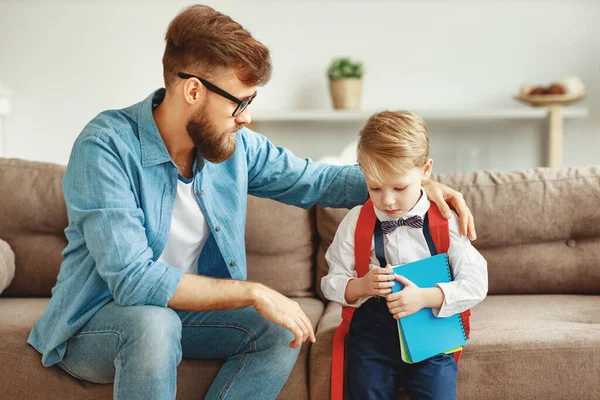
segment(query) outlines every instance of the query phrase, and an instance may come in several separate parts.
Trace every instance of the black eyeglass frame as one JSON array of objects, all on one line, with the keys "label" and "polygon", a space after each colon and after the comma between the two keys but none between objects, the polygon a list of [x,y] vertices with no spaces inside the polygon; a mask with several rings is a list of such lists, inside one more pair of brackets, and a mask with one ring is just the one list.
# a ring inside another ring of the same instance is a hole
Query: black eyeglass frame
[{"label": "black eyeglass frame", "polygon": [[204,79],[200,77],[182,72],[178,72],[178,76],[183,79],[187,79],[194,78],[199,80],[208,90],[217,94],[237,104],[236,108],[232,114],[233,117],[240,115],[252,102],[257,95],[257,91],[249,98],[241,100],[229,93],[215,85]]}]

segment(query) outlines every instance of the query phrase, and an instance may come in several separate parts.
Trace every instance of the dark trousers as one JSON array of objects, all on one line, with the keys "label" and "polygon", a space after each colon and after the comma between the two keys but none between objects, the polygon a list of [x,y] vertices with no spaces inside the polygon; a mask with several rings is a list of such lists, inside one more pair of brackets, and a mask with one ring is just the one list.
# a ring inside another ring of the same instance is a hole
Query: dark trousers
[{"label": "dark trousers", "polygon": [[398,399],[398,387],[403,387],[411,400],[431,399],[440,400],[456,400],[456,383],[458,368],[452,355],[442,354],[414,364],[402,362],[397,322],[390,313],[384,298],[375,297],[370,299],[357,309],[351,322],[347,349],[348,375],[347,377],[349,400]]}]

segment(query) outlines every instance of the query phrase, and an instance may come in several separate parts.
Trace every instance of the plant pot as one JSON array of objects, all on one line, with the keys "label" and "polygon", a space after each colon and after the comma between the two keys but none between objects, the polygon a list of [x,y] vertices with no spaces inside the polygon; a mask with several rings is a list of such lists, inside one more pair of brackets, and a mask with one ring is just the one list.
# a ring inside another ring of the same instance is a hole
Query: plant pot
[{"label": "plant pot", "polygon": [[362,89],[362,79],[358,78],[344,78],[340,79],[330,80],[330,90],[334,109],[360,109],[360,104]]}]

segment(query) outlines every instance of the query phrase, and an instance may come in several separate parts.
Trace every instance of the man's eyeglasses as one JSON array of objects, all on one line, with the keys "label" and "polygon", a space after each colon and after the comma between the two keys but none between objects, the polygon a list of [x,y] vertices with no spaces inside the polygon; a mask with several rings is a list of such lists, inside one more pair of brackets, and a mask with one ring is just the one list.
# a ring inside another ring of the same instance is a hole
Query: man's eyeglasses
[{"label": "man's eyeglasses", "polygon": [[241,100],[220,88],[204,79],[196,76],[181,72],[177,74],[180,78],[185,79],[195,78],[199,80],[208,90],[213,92],[237,104],[237,106],[232,115],[234,117],[240,115],[252,102],[258,93],[256,92],[250,97],[246,99]]}]

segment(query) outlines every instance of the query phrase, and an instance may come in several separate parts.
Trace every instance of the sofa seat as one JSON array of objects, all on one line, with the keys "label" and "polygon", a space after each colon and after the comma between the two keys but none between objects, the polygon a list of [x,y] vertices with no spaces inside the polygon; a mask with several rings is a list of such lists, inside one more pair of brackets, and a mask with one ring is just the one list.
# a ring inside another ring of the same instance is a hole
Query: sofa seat
[{"label": "sofa seat", "polygon": [[[600,303],[600,295],[565,295],[490,295],[480,304],[472,310],[472,331],[469,343],[462,355],[458,380],[458,398],[462,400],[499,399],[598,399],[600,395]],[[341,306],[329,302],[317,331],[317,342],[312,346],[310,366],[311,399],[327,399],[330,390],[331,356],[331,345],[334,331],[340,322]]]},{"label": "sofa seat", "polygon": [[[15,400],[54,399],[58,400],[79,399],[112,399],[113,385],[102,385],[80,381],[72,377],[57,367],[46,368],[42,366],[40,354],[26,343],[30,329],[45,309],[49,298],[0,298],[0,372],[0,398]],[[207,392],[222,363],[221,361],[206,361],[183,359],[178,368],[178,399],[202,399]],[[308,399],[308,355],[311,343],[307,342],[302,349],[296,365],[289,379],[278,398],[283,399]],[[292,298],[297,301],[315,327],[323,313],[324,305],[322,301],[314,298]]]}]

